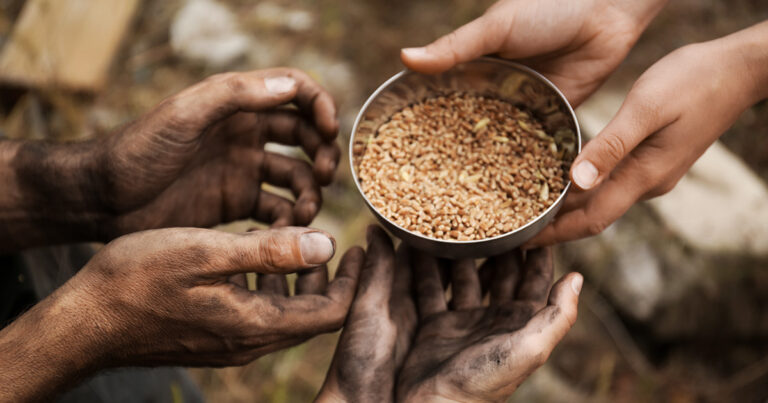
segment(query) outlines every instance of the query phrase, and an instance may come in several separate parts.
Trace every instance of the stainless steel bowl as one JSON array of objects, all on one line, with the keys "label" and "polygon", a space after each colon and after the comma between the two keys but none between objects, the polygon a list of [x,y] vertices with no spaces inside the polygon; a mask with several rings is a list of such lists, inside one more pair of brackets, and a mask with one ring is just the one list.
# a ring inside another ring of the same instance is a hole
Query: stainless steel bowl
[{"label": "stainless steel bowl", "polygon": [[576,149],[568,156],[571,160],[581,149],[581,137],[575,113],[563,94],[545,77],[529,68],[519,64],[495,58],[482,58],[477,60],[459,65],[446,72],[436,75],[427,75],[405,70],[395,75],[379,87],[368,99],[358,114],[351,134],[349,152],[352,172],[356,185],[367,205],[385,228],[412,246],[438,256],[449,258],[484,257],[496,255],[520,246],[541,231],[554,217],[560,208],[571,185],[567,176],[565,189],[552,206],[526,225],[508,233],[480,240],[458,241],[435,239],[404,229],[386,218],[376,210],[362,191],[357,171],[370,137],[374,136],[379,126],[387,121],[397,111],[409,105],[428,98],[458,91],[471,93],[501,99],[526,109],[541,120],[547,133],[554,133],[566,128],[576,135]]}]

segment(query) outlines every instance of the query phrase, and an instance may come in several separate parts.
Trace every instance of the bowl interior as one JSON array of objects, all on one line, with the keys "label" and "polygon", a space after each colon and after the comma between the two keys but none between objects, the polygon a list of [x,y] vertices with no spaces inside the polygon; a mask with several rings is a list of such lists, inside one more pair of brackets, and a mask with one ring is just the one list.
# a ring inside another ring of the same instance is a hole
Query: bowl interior
[{"label": "bowl interior", "polygon": [[[358,169],[367,145],[382,124],[388,121],[393,114],[405,107],[432,97],[458,92],[464,92],[503,100],[529,112],[541,122],[548,134],[563,133],[571,133],[576,139],[567,139],[563,136],[555,136],[555,142],[571,141],[572,151],[562,157],[567,162],[564,166],[566,189],[570,186],[567,174],[571,162],[581,147],[579,131],[574,112],[563,95],[544,77],[528,68],[514,63],[492,58],[483,58],[472,62],[461,64],[446,72],[435,75],[426,75],[407,70],[394,76],[373,93],[361,110],[354,125],[350,141],[350,160],[354,178],[359,187]],[[462,243],[468,241],[452,241],[428,238],[438,242]],[[371,209],[375,211],[370,202],[360,188],[363,197]],[[524,226],[495,238],[512,234],[526,227]],[[565,190],[553,205],[560,204]],[[542,218],[546,212],[531,222]],[[563,149],[562,144],[558,144],[558,149]],[[415,235],[421,235],[403,229]]]}]

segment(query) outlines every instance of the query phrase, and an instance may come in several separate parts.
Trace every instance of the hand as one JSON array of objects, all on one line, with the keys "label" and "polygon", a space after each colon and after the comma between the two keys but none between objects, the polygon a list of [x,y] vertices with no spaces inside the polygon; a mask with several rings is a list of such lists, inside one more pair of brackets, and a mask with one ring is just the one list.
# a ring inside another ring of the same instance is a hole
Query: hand
[{"label": "hand", "polygon": [[[547,249],[529,251],[524,263],[517,251],[488,259],[478,273],[472,260],[452,262],[450,279],[453,299],[447,304],[437,260],[423,254],[417,255],[414,264],[418,297],[419,327],[409,353],[398,376],[397,401],[421,401],[490,402],[505,401],[528,376],[545,362],[556,345],[576,321],[578,297],[583,279],[578,273],[572,273],[562,278],[549,291],[553,270],[551,251]],[[484,286],[490,282],[490,306],[483,306]]]},{"label": "hand", "polygon": [[417,322],[416,308],[412,298],[411,269],[409,262],[409,250],[405,244],[401,244],[396,254],[390,239],[381,228],[372,225],[368,230],[368,246],[356,296],[348,316],[324,384],[317,398],[317,402],[393,402],[396,375],[406,356]]},{"label": "hand", "polygon": [[763,65],[752,59],[765,51],[754,52],[753,38],[766,38],[768,23],[764,24],[718,40],[684,47],[663,58],[646,71],[634,85],[617,114],[595,139],[588,143],[574,162],[570,173],[574,183],[585,191],[570,194],[557,219],[526,246],[531,247],[556,243],[598,234],[627,211],[635,202],[663,195],[671,190],[692,165],[718,137],[730,127],[742,112],[765,95],[765,79],[753,73],[757,70],[764,77],[768,77]]},{"label": "hand", "polygon": [[[577,298],[583,278],[575,273],[562,278],[550,292],[549,305],[545,307],[552,276],[552,261],[548,250],[532,251],[524,266],[517,252],[489,259],[478,272],[471,260],[453,262],[451,277],[453,299],[448,310],[437,260],[402,244],[395,253],[388,238],[380,228],[370,228],[368,234],[369,246],[357,293],[346,322],[330,369],[317,401],[348,402],[378,402],[415,400],[496,401],[505,398],[536,368],[542,364],[576,319]],[[483,306],[482,297],[492,280],[490,306]],[[418,326],[413,296],[414,287],[418,295]],[[504,362],[488,361],[497,357]]]},{"label": "hand", "polygon": [[[291,69],[271,69],[245,73],[230,73],[213,76],[164,101],[153,110],[100,143],[99,160],[103,162],[103,186],[100,195],[111,214],[107,224],[107,239],[130,232],[160,227],[183,226],[208,227],[221,223],[246,218],[279,225],[307,225],[319,210],[321,202],[320,185],[330,184],[341,153],[335,142],[338,126],[335,107],[329,94],[302,72]],[[314,167],[304,161],[265,151],[263,146],[268,142],[300,146],[314,161]],[[291,189],[296,199],[295,203],[261,189],[264,183]],[[291,102],[297,105],[297,109],[278,108]]]},{"label": "hand", "polygon": [[152,366],[161,365],[216,366],[242,365],[270,352],[297,344],[320,333],[334,331],[341,327],[353,298],[364,255],[360,248],[349,250],[342,259],[334,281],[327,284],[325,267],[298,275],[296,296],[289,296],[274,286],[262,283],[260,291],[252,292],[227,281],[230,275],[254,271],[263,274],[278,274],[316,267],[330,259],[334,251],[332,240],[326,235],[311,229],[288,227],[283,229],[234,234],[202,229],[180,228],[140,232],[117,239],[104,247],[75,277],[0,333],[0,362],[4,363],[0,376],[0,401],[42,400],[97,370],[120,366]]},{"label": "hand", "polygon": [[577,106],[600,86],[622,61],[647,25],[665,4],[667,0],[617,0],[611,1],[587,0],[564,2],[560,0],[501,0],[488,9],[484,15],[423,48],[402,49],[401,57],[407,68],[426,73],[437,73],[448,69],[457,64],[475,59],[483,55],[496,54],[504,58],[519,60],[543,74],[559,87],[573,106]]}]

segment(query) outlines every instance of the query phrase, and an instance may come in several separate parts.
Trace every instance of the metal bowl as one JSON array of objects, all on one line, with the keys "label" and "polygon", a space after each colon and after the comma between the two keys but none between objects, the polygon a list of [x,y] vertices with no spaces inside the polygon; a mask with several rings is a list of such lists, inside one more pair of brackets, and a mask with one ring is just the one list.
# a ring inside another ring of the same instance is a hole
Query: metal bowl
[{"label": "metal bowl", "polygon": [[575,134],[576,149],[566,158],[568,165],[581,149],[581,137],[575,113],[563,94],[545,77],[529,68],[516,63],[494,58],[482,58],[474,61],[458,65],[446,72],[436,75],[427,75],[407,70],[400,72],[381,85],[368,99],[358,114],[352,130],[349,149],[352,174],[359,191],[368,206],[383,226],[396,236],[412,246],[437,256],[449,258],[476,258],[497,255],[520,246],[541,231],[554,217],[560,208],[571,185],[566,169],[566,185],[562,193],[548,209],[525,225],[508,233],[480,240],[462,241],[435,239],[402,228],[379,213],[362,191],[357,171],[370,137],[375,135],[379,126],[389,120],[394,113],[407,106],[428,98],[455,92],[466,92],[504,100],[529,111],[540,120],[548,133],[555,133],[566,128]]}]

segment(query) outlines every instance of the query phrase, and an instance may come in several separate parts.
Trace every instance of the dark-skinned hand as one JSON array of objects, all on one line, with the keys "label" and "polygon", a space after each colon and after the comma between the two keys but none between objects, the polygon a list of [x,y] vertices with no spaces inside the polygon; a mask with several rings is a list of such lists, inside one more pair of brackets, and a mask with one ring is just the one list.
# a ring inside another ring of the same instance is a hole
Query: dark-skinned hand
[{"label": "dark-skinned hand", "polygon": [[[143,229],[173,226],[206,227],[243,218],[284,225],[307,225],[319,210],[321,202],[320,185],[330,184],[341,152],[335,142],[338,126],[335,106],[329,94],[302,72],[292,69],[270,69],[252,72],[216,75],[164,101],[153,110],[107,139],[100,153],[106,164],[107,187],[103,197],[116,214],[113,221],[115,234],[120,234]],[[304,161],[265,151],[263,146],[269,142],[300,146],[314,160],[314,166]],[[261,189],[263,183],[290,189],[296,198],[296,203]],[[278,108],[289,103],[296,105],[296,109]]]},{"label": "dark-skinned hand", "polygon": [[[122,366],[155,366],[159,365],[220,366],[242,365],[270,352],[297,344],[320,333],[335,331],[341,327],[353,298],[364,254],[360,248],[350,249],[341,260],[335,279],[329,283],[324,265],[334,255],[334,243],[327,234],[307,228],[287,227],[236,234],[203,229],[179,228],[145,231],[121,237],[102,248],[81,271],[53,294],[0,332],[0,361],[4,362],[0,377],[0,401],[44,400],[98,370]],[[273,276],[307,269],[298,277],[295,296],[290,296],[279,282],[260,281],[259,290],[250,291],[229,281],[231,276],[247,272]]]},{"label": "dark-skinned hand", "polygon": [[[478,271],[471,260],[444,262],[401,245],[396,255],[386,235],[378,228],[369,232],[369,246],[360,284],[324,386],[318,396],[318,401],[376,402],[397,401],[503,401],[537,368],[542,365],[576,320],[578,296],[583,280],[577,272],[564,276],[550,291],[553,269],[550,249],[530,250],[524,262],[519,251],[488,259]],[[443,263],[450,265],[450,280],[443,282],[440,269]],[[445,290],[449,282],[453,298],[446,302]],[[483,304],[483,295],[489,295],[490,304]],[[406,290],[416,293],[415,301]],[[367,276],[378,281],[366,281]]]},{"label": "dark-skinned hand", "polygon": [[[106,136],[87,142],[71,144],[0,141],[0,183],[5,191],[0,197],[0,250],[13,251],[33,246],[76,241],[107,241],[131,232],[166,227],[208,227],[236,220],[251,218],[267,224],[308,225],[321,207],[321,186],[329,184],[337,167],[341,151],[335,142],[338,126],[335,107],[331,96],[304,73],[294,69],[277,68],[250,72],[215,75],[165,100],[143,116]],[[265,151],[265,144],[270,142],[299,146],[313,162]],[[264,184],[290,189],[296,201],[289,200],[263,189]]]}]

